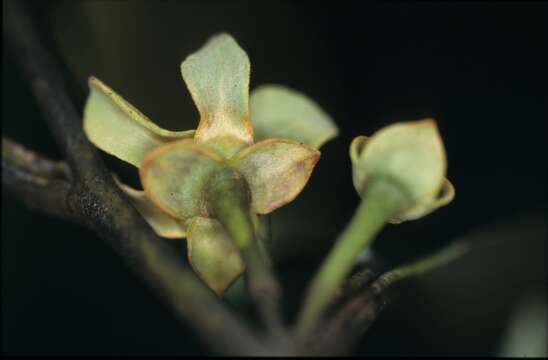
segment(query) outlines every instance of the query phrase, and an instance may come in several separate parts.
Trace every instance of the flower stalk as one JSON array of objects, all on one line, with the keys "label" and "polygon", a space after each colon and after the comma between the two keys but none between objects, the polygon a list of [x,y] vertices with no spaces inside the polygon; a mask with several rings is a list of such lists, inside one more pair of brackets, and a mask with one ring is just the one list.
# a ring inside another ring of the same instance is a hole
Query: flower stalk
[{"label": "flower stalk", "polygon": [[207,202],[210,207],[209,211],[215,216],[224,227],[239,250],[247,271],[247,279],[249,292],[259,306],[259,311],[268,330],[275,334],[279,335],[283,333],[279,306],[280,294],[280,287],[272,269],[270,260],[265,252],[261,247],[259,241],[260,224],[256,215],[251,212],[251,196],[248,184],[238,172],[228,168],[224,168],[213,176],[208,185]]},{"label": "flower stalk", "polygon": [[312,329],[336,296],[339,288],[346,277],[349,273],[363,249],[370,247],[375,237],[389,219],[406,205],[407,201],[405,193],[393,183],[384,179],[377,179],[368,186],[366,194],[357,209],[349,224],[339,237],[331,251],[314,278],[308,292],[298,321],[297,332],[301,334],[306,334]]}]

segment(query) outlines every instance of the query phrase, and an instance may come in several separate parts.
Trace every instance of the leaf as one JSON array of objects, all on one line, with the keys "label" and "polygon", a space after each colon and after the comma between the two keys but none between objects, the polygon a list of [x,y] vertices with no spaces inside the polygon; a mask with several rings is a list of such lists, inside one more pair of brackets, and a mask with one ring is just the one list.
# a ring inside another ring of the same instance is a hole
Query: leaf
[{"label": "leaf", "polygon": [[248,100],[249,92],[250,62],[247,55],[230,35],[223,33],[213,37],[199,50],[186,58],[181,65],[182,76],[200,113],[200,122],[195,135],[196,142],[208,142],[214,146],[216,141],[221,141],[224,145],[220,151],[228,157],[244,146],[253,143],[253,131],[249,118]]},{"label": "leaf", "polygon": [[223,158],[190,140],[182,140],[164,145],[150,153],[144,160],[140,169],[140,177],[145,191],[151,201],[171,216],[180,219],[185,219],[196,216],[208,217],[208,210],[204,203],[204,190],[208,180],[214,172],[223,168],[222,162]]},{"label": "leaf", "polygon": [[338,135],[338,128],[330,116],[326,113],[310,98],[304,94],[284,86],[271,84],[261,86],[251,91],[250,104],[250,112],[256,141],[271,138],[283,138],[297,141],[318,149],[326,142]]},{"label": "leaf", "polygon": [[319,151],[308,146],[291,140],[283,139],[268,139],[257,143],[243,150],[230,161],[245,177],[249,185],[252,195],[252,207],[255,212],[261,214],[266,214],[280,207],[293,200],[302,190],[306,184],[316,163],[321,155]]},{"label": "leaf", "polygon": [[84,110],[83,127],[88,139],[100,149],[138,167],[149,152],[159,146],[171,141],[193,137],[194,130],[177,132],[171,131],[160,128],[134,107],[97,78],[91,76],[88,81],[90,92]]},{"label": "leaf", "polygon": [[201,217],[195,217],[190,220],[187,230],[188,237],[187,241],[189,262],[194,270],[218,295],[222,295],[225,290],[242,274],[245,268],[237,248],[224,228],[218,221]]},{"label": "leaf", "polygon": [[140,191],[123,184],[117,176],[113,175],[114,180],[118,186],[128,197],[133,205],[158,235],[165,238],[178,239],[186,237],[185,227],[183,222],[168,215],[161,210],[148,199],[144,191]]}]

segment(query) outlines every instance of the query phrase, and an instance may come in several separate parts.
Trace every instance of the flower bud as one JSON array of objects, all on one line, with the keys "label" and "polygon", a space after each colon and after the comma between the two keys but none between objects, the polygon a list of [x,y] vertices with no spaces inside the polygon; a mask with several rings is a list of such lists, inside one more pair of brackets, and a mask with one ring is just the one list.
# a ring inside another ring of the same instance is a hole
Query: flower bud
[{"label": "flower bud", "polygon": [[445,178],[446,166],[445,150],[436,125],[434,119],[425,119],[417,121],[393,124],[378,131],[372,137],[360,136],[354,139],[350,148],[350,155],[352,163],[354,185],[360,196],[367,196],[373,182],[383,182],[390,183],[395,190],[401,194],[402,200],[401,210],[389,221],[393,223],[397,223],[407,220],[417,219],[450,202],[454,196],[454,189],[451,183]]}]

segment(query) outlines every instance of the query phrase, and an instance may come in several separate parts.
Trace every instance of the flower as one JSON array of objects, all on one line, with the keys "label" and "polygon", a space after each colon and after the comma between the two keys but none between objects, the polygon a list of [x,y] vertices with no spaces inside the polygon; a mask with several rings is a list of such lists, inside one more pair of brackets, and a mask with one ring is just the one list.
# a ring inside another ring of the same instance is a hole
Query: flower
[{"label": "flower", "polygon": [[[187,57],[181,65],[182,76],[199,111],[200,119],[197,129],[178,132],[162,129],[97,78],[89,78],[90,93],[84,111],[84,130],[89,140],[102,150],[138,167],[144,191],[134,190],[115,179],[118,185],[129,197],[139,212],[159,235],[168,238],[187,238],[188,255],[191,266],[213,290],[220,294],[245,270],[234,240],[238,246],[246,246],[245,237],[236,236],[226,218],[233,215],[234,206],[248,207],[253,228],[258,232],[259,222],[257,214],[267,214],[293,200],[305,186],[320,155],[318,147],[338,134],[336,124],[311,100],[302,94],[279,85],[263,85],[248,95],[250,68],[248,56],[229,34],[220,34],[211,38],[201,49]],[[223,201],[229,201],[228,209]]]},{"label": "flower", "polygon": [[436,125],[433,119],[422,120],[392,124],[378,131],[372,137],[358,136],[352,142],[350,148],[350,154],[354,187],[360,196],[366,196],[371,184],[378,181],[389,183],[392,188],[401,195],[401,208],[397,215],[391,218],[389,222],[394,223],[421,218],[438,208],[447,204],[454,198],[455,192],[453,185],[445,176],[446,168],[446,158],[443,144]]}]

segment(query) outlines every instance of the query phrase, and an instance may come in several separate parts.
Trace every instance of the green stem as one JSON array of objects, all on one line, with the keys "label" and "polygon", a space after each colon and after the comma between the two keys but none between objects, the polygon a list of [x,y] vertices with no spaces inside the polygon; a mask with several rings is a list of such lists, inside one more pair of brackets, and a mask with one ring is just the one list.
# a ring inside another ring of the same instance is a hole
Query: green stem
[{"label": "green stem", "polygon": [[208,190],[208,203],[213,213],[226,229],[239,249],[246,268],[249,293],[257,304],[263,320],[269,331],[276,335],[282,334],[281,313],[279,307],[279,302],[281,290],[278,282],[274,275],[270,260],[258,240],[259,221],[251,211],[250,206],[251,201],[249,189],[247,184],[240,174],[228,168],[215,175],[210,182]]},{"label": "green stem", "polygon": [[339,237],[336,243],[313,280],[302,308],[297,327],[297,332],[302,335],[309,332],[336,296],[337,291],[359,256],[364,249],[370,246],[375,236],[382,228],[388,219],[394,215],[402,206],[404,199],[400,191],[389,182],[377,181],[368,185],[368,191],[355,213],[350,223]]}]

